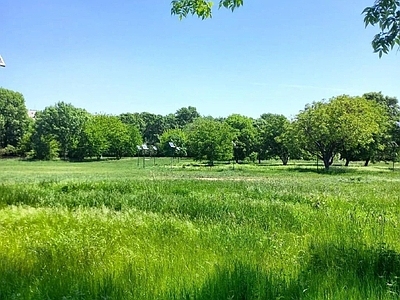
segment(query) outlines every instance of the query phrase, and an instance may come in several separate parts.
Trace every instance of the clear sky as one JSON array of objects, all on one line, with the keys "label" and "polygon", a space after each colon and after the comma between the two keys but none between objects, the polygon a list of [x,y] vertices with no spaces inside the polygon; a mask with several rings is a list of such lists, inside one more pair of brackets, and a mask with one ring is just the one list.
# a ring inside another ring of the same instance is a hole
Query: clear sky
[{"label": "clear sky", "polygon": [[294,116],[308,103],[342,94],[358,95],[372,91],[381,91],[386,95],[400,97],[400,54],[395,50],[380,59],[373,53],[370,43],[377,28],[364,28],[362,11],[365,7],[373,4],[373,0],[283,0],[279,1],[245,0],[244,6],[233,13],[227,10],[216,10],[212,19],[203,21],[193,16],[181,21],[175,16],[170,16],[170,0],[84,0],[2,0],[1,4],[0,35],[0,53],[8,66],[0,70],[0,86],[20,92],[24,95],[28,109],[40,110],[59,101],[67,102],[92,112],[115,114],[146,111],[165,115],[185,106],[195,106],[201,115],[224,116],[234,113],[255,117],[268,112]]}]

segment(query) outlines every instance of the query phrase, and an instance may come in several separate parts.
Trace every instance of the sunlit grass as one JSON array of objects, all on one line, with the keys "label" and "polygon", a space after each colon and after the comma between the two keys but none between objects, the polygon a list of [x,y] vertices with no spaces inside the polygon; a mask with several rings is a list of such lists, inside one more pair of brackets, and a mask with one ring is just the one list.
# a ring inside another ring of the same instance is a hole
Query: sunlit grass
[{"label": "sunlit grass", "polygon": [[129,160],[82,163],[1,161],[0,212],[0,299],[398,299],[400,290],[400,223],[400,173],[390,171],[385,165],[363,168],[355,165],[348,169],[337,167],[326,173],[318,173],[314,164],[298,162],[286,167],[271,163],[263,165],[221,165],[211,168],[185,160],[170,165],[170,159],[160,160],[155,167],[148,161],[145,169],[134,159]]}]

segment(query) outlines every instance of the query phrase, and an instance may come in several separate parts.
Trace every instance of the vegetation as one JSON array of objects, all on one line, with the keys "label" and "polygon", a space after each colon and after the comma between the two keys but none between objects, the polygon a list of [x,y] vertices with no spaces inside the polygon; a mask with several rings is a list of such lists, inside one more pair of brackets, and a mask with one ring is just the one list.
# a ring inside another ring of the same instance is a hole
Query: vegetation
[{"label": "vegetation", "polygon": [[17,147],[28,126],[28,116],[26,110],[24,96],[20,93],[2,88],[0,88],[0,148],[4,148],[10,145],[10,146]]},{"label": "vegetation", "polygon": [[[396,162],[399,158],[400,146],[400,109],[397,98],[374,92],[365,94],[361,97],[353,97],[345,95],[337,96],[328,101],[315,102],[309,105],[292,120],[288,120],[285,116],[264,113],[257,119],[234,113],[226,118],[217,118],[200,116],[195,107],[187,106],[165,116],[145,112],[137,113],[124,113],[118,116],[106,115],[93,115],[84,110],[62,102],[57,103],[37,112],[34,119],[27,117],[25,104],[21,94],[1,89],[0,98],[0,156],[21,156],[30,159],[50,160],[59,158],[77,161],[88,159],[107,157],[121,158],[144,154],[177,157],[188,156],[200,161],[207,160],[212,166],[214,161],[229,161],[233,159],[238,163],[249,161],[272,159],[280,159],[285,166],[291,159],[309,159],[318,156],[328,169],[335,156],[345,160],[347,165],[352,161],[364,160],[366,167],[369,162],[387,161]],[[138,147],[144,143],[149,149],[138,152]],[[171,148],[169,142],[175,143],[176,148]]]},{"label": "vegetation", "polygon": [[194,167],[189,159],[170,167],[170,160],[156,159],[156,167],[148,162],[145,169],[136,166],[136,160],[120,160],[78,163],[2,160],[0,178],[0,299],[255,299],[398,299],[400,291],[400,243],[398,239],[399,189],[400,172],[389,170],[387,164],[363,169],[352,163],[348,169],[336,167],[328,172],[318,173],[315,166],[298,162],[278,167],[273,163],[260,165],[242,165],[234,169],[229,165],[219,165],[214,168]]},{"label": "vegetation", "polygon": [[[372,46],[375,52],[381,57],[383,53],[387,54],[395,45],[400,46],[400,1],[396,0],[375,0],[373,5],[363,10],[365,26],[373,26],[378,25],[380,32],[376,34],[372,42]],[[211,18],[212,12],[213,2],[206,0],[171,0],[171,14],[176,15],[181,19],[187,16],[188,14],[195,15],[202,19]],[[219,0],[219,8],[224,7],[233,10],[243,5],[244,0]]]},{"label": "vegetation", "polygon": [[316,102],[309,106],[303,111],[298,114],[294,123],[294,128],[300,142],[300,147],[306,150],[310,153],[318,156],[324,163],[325,168],[328,169],[336,155],[342,150],[346,150],[353,149],[360,146],[363,147],[374,142],[374,137],[386,131],[388,127],[388,118],[383,108],[376,103],[361,97],[349,97],[345,95],[333,98],[328,102]]},{"label": "vegetation", "polygon": [[206,159],[213,166],[214,161],[223,160],[229,160],[233,158],[233,148],[232,143],[234,136],[232,129],[229,125],[214,120],[204,119],[196,119],[188,130],[188,139],[189,151],[194,158],[198,160]]}]

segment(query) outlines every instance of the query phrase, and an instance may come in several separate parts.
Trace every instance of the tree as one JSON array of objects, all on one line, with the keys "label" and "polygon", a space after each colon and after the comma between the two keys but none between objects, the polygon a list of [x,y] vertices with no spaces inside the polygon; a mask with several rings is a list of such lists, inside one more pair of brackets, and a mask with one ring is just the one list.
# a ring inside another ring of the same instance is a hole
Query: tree
[{"label": "tree", "polygon": [[91,117],[89,121],[85,124],[84,131],[84,135],[82,139],[82,148],[85,149],[85,155],[89,157],[95,157],[99,159],[103,156],[112,156],[118,159],[122,158],[124,156],[132,156],[138,151],[136,146],[142,144],[141,136],[137,127],[131,124],[126,124],[121,121],[120,116],[100,115],[96,115]]},{"label": "tree", "polygon": [[208,119],[198,118],[189,126],[188,133],[188,148],[193,157],[198,160],[207,159],[212,166],[216,160],[231,160],[233,153],[233,149],[232,142],[234,135],[231,128],[228,124]]},{"label": "tree", "polygon": [[381,131],[379,135],[374,136],[374,141],[367,145],[363,146],[359,146],[355,149],[350,149],[347,153],[346,165],[348,165],[349,160],[365,160],[365,166],[368,165],[370,160],[387,160],[387,156],[392,154],[393,143],[396,143],[396,135],[397,125],[400,120],[400,109],[397,98],[395,97],[384,96],[381,92],[370,92],[363,95],[364,98],[382,106],[385,110],[389,118],[389,122],[385,131]]},{"label": "tree", "polygon": [[[396,44],[400,46],[400,0],[375,0],[373,5],[363,10],[365,26],[372,25],[370,26],[378,25],[380,29],[380,33],[376,34],[372,42],[372,46],[375,52],[381,57],[383,53],[387,54]],[[202,19],[211,18],[212,14],[212,9],[213,3],[208,0],[173,0],[172,3],[171,14],[176,15],[181,19],[187,16],[188,14],[195,15]],[[243,0],[220,0],[219,4],[219,8],[224,7],[233,10],[243,5]]]},{"label": "tree", "polygon": [[290,125],[290,121],[286,117],[282,115],[272,114],[263,114],[260,118],[257,123],[258,130],[257,131],[257,135],[258,147],[263,154],[263,159],[269,159],[273,158],[278,157],[282,160],[283,165],[287,165],[290,155],[290,134],[288,134],[289,129]]},{"label": "tree", "polygon": [[86,123],[84,127],[84,134],[83,139],[81,143],[83,143],[85,148],[85,154],[89,157],[95,157],[99,160],[106,151],[107,153],[109,146],[109,142],[106,135],[107,128],[107,124],[106,120],[107,116],[101,115],[93,115]]},{"label": "tree", "polygon": [[159,143],[159,137],[165,130],[165,120],[163,116],[162,115],[158,115],[146,112],[142,112],[139,116],[143,120],[144,124],[145,124],[143,129],[142,134],[143,139],[146,143],[153,144],[153,145]]},{"label": "tree", "polygon": [[385,129],[388,118],[384,109],[379,105],[373,102],[360,97],[351,97],[346,95],[342,95],[331,99],[329,102],[316,102],[311,105],[307,105],[306,108],[297,115],[294,124],[295,131],[302,148],[313,155],[317,155],[324,163],[325,169],[328,169],[333,160],[334,156],[344,149],[351,149],[359,145],[363,146],[373,142],[374,135]]},{"label": "tree", "polygon": [[[41,137],[45,136],[49,136],[58,143],[60,151],[60,157],[66,158],[68,156],[73,153],[74,149],[77,147],[83,133],[84,125],[90,116],[88,112],[83,109],[77,108],[70,104],[60,102],[52,106],[46,107],[42,112],[38,112],[36,116],[35,127],[35,133],[33,136],[33,143],[40,143]],[[38,150],[37,146],[35,150]],[[42,156],[38,153],[39,156]]]},{"label": "tree", "polygon": [[201,115],[198,113],[196,108],[191,106],[186,107],[183,107],[177,110],[175,114],[176,123],[179,128],[182,128],[191,123],[197,118]]},{"label": "tree", "polygon": [[255,149],[255,141],[256,131],[253,125],[253,119],[239,114],[232,114],[226,118],[225,122],[231,127],[234,134],[235,135],[233,140],[234,144],[234,158],[237,164],[239,160],[243,160],[251,154]]},{"label": "tree", "polygon": [[177,129],[169,129],[167,130],[161,135],[160,140],[159,148],[164,155],[167,156],[174,156],[174,152],[176,149],[171,148],[169,144],[169,142],[175,143],[173,144],[183,150],[187,149],[187,135],[185,131],[179,128],[175,128]]},{"label": "tree", "polygon": [[380,33],[376,34],[372,42],[372,46],[374,50],[374,52],[379,54],[380,58],[384,52],[386,55],[396,45],[400,46],[400,0],[376,0],[373,5],[364,9],[363,14],[365,15],[364,20],[366,28],[369,25],[373,26],[378,25],[380,29]]},{"label": "tree", "polygon": [[16,92],[2,88],[0,88],[0,148],[3,148],[9,145],[16,147],[21,139],[28,126],[28,116],[24,98],[21,93]]}]

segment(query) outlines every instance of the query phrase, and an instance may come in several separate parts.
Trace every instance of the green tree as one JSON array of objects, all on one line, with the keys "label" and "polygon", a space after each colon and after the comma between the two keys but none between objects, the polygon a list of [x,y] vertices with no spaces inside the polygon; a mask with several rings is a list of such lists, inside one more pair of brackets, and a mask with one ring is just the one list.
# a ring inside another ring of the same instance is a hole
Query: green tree
[{"label": "green tree", "polygon": [[44,135],[36,136],[36,138],[33,144],[32,143],[35,158],[40,159],[48,160],[52,160],[58,157],[59,155],[60,150],[60,146],[55,136],[49,135],[51,134],[48,134]]},{"label": "green tree", "polygon": [[176,149],[171,148],[169,144],[169,142],[175,143],[173,144],[183,150],[187,149],[187,135],[185,131],[179,128],[175,128],[177,129],[169,129],[164,132],[161,136],[160,139],[159,149],[162,153],[163,155],[168,156],[174,156]]},{"label": "green tree", "polygon": [[293,148],[292,142],[291,135],[289,131],[291,125],[289,120],[285,116],[281,115],[273,114],[263,114],[260,118],[257,123],[257,140],[259,144],[258,147],[263,154],[263,159],[270,159],[274,158],[279,157],[284,165],[287,165],[290,156]]},{"label": "green tree", "polygon": [[311,105],[307,105],[305,109],[298,114],[294,123],[296,133],[301,147],[313,155],[317,155],[324,163],[325,168],[328,169],[333,160],[334,156],[339,153],[342,149],[351,149],[359,145],[363,146],[372,142],[374,135],[378,135],[380,131],[385,130],[388,118],[384,109],[379,105],[360,97],[351,97],[346,95],[342,95],[331,99],[329,102],[316,102]]},{"label": "green tree", "polygon": [[16,92],[2,88],[0,88],[0,148],[3,148],[9,145],[16,147],[20,141],[23,135],[27,128],[28,124],[28,118],[27,111],[24,98],[21,93]]},{"label": "green tree", "polygon": [[73,105],[62,102],[59,102],[53,106],[46,107],[43,111],[37,113],[35,124],[35,133],[33,136],[33,143],[40,143],[41,137],[44,136],[50,136],[57,141],[60,149],[59,155],[65,159],[69,156],[73,159],[72,155],[78,146],[81,139],[81,135],[83,134],[84,125],[90,116],[88,112],[83,109],[74,107]]},{"label": "green tree", "polygon": [[198,118],[188,127],[188,147],[189,151],[194,158],[198,160],[205,159],[209,161],[210,165],[214,165],[214,161],[221,160],[230,160],[233,155],[232,141],[235,136],[231,128],[228,124],[204,118]]},{"label": "green tree", "polygon": [[140,133],[144,132],[145,126],[146,125],[145,122],[139,113],[122,113],[124,114],[120,114],[118,117],[123,123],[128,125],[132,125],[138,128]]},{"label": "green tree", "polygon": [[84,131],[83,140],[80,142],[84,144],[86,156],[91,157],[96,157],[99,161],[103,154],[107,152],[109,147],[109,142],[107,138],[106,131],[108,130],[107,125],[107,116],[103,115],[94,115],[87,121],[84,127]]},{"label": "green tree", "polygon": [[159,137],[165,130],[165,119],[162,115],[158,115],[146,112],[142,112],[139,116],[143,121],[144,123],[144,127],[142,132],[142,137],[145,142],[152,145],[160,143],[159,142]]},{"label": "green tree", "polygon": [[96,115],[91,117],[89,121],[85,124],[84,135],[82,142],[86,151],[85,155],[89,157],[95,157],[99,159],[103,156],[112,156],[119,159],[125,156],[133,156],[137,151],[136,146],[142,143],[141,135],[137,127],[132,124],[126,124],[122,122],[120,116],[100,115]]},{"label": "green tree", "polygon": [[196,118],[200,117],[200,114],[198,113],[196,108],[191,106],[187,106],[189,107],[183,107],[179,109],[175,112],[175,117],[177,125],[179,128],[183,128],[187,125],[193,122]]},{"label": "green tree", "polygon": [[400,109],[397,98],[393,97],[385,96],[380,92],[370,92],[363,95],[364,98],[381,106],[386,112],[389,118],[389,121],[386,125],[386,130],[382,130],[377,134],[375,134],[372,141],[365,145],[358,145],[354,148],[344,149],[341,152],[341,157],[346,160],[346,165],[347,167],[350,161],[361,160],[365,161],[365,166],[368,166],[369,162],[372,161],[387,160],[388,155],[391,156],[393,142],[396,143],[394,136],[396,135],[397,123],[400,119]]},{"label": "green tree", "polygon": [[35,127],[35,123],[34,119],[28,118],[27,127],[27,128],[24,133],[24,134],[19,142],[18,147],[18,151],[19,155],[23,156],[27,156],[33,150],[32,147],[32,137],[34,133]]},{"label": "green tree", "polygon": [[236,162],[243,160],[251,154],[255,149],[255,141],[256,131],[253,125],[254,119],[238,114],[232,114],[225,119],[225,122],[231,127],[234,134],[234,140],[233,138],[234,145],[233,149],[234,153],[234,158]]}]

